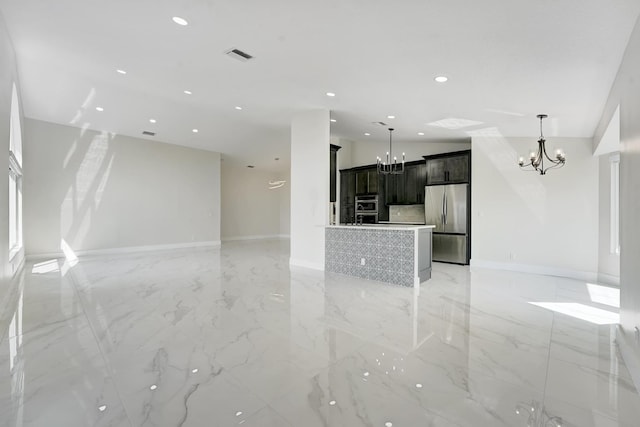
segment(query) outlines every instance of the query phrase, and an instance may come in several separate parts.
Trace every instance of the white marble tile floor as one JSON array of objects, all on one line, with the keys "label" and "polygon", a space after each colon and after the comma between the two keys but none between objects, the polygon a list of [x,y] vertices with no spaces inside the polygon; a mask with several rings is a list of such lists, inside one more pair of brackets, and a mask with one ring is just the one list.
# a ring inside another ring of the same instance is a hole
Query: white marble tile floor
[{"label": "white marble tile floor", "polygon": [[415,289],[333,274],[288,268],[288,240],[228,242],[219,249],[200,249],[82,258],[73,265],[62,259],[27,263],[23,274],[0,293],[0,427],[148,426],[343,427],[469,426],[512,427],[607,427],[640,425],[640,398],[615,344],[618,290],[575,280],[434,263],[432,279]]}]

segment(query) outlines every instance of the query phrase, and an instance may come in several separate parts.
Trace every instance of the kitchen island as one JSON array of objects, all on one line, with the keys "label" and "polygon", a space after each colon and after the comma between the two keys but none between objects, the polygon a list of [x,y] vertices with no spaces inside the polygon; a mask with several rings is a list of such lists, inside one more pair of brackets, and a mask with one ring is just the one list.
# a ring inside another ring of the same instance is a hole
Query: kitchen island
[{"label": "kitchen island", "polygon": [[432,229],[436,226],[430,225],[369,224],[371,225],[339,225],[327,226],[325,232],[325,271],[338,273],[405,286],[417,286],[431,277]]}]

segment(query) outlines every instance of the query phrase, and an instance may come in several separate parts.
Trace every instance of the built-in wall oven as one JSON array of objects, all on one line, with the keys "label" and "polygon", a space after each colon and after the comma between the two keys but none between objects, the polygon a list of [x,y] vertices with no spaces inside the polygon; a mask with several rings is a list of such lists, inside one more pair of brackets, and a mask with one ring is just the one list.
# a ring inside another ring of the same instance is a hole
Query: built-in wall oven
[{"label": "built-in wall oven", "polygon": [[357,196],[355,199],[355,208],[356,206],[355,215],[356,223],[363,223],[367,224],[374,223],[378,223],[378,195],[368,195],[366,196]]}]

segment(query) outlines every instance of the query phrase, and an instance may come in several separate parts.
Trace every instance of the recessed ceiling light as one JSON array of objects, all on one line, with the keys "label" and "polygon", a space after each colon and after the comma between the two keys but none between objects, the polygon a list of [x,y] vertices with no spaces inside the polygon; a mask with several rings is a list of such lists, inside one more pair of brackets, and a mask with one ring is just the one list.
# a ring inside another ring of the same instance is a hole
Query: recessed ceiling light
[{"label": "recessed ceiling light", "polygon": [[370,133],[364,133],[365,136],[370,136]]},{"label": "recessed ceiling light", "polygon": [[192,93],[192,92],[188,90],[184,90],[184,93],[188,95],[191,95]]},{"label": "recessed ceiling light", "polygon": [[444,76],[438,76],[434,79],[436,82],[443,83],[448,81],[448,77]]},{"label": "recessed ceiling light", "polygon": [[149,387],[152,391],[157,389],[157,385],[154,384]]},{"label": "recessed ceiling light", "polygon": [[327,92],[326,95],[330,97],[335,97],[336,95],[336,94],[331,92]]},{"label": "recessed ceiling light", "polygon": [[195,128],[191,131],[194,133],[198,133],[198,129],[195,129]]},{"label": "recessed ceiling light", "polygon": [[98,409],[100,412],[104,412],[107,408],[107,406],[106,405],[102,405],[98,407]]},{"label": "recessed ceiling light", "polygon": [[334,123],[338,121],[335,119],[330,119],[330,121]]},{"label": "recessed ceiling light", "polygon": [[104,108],[102,107],[98,107],[100,106],[96,107],[96,110],[100,112],[104,111]]},{"label": "recessed ceiling light", "polygon": [[193,373],[197,373],[198,372],[198,368],[193,368],[191,372]]},{"label": "recessed ceiling light", "polygon": [[149,119],[149,122],[152,123],[156,123],[156,120],[154,119]]},{"label": "recessed ceiling light", "polygon": [[183,26],[187,26],[188,24],[188,23],[185,19],[180,17],[175,16],[171,19],[177,24]]},{"label": "recessed ceiling light", "polygon": [[244,109],[240,106],[236,106],[235,109],[237,110],[241,110]]},{"label": "recessed ceiling light", "polygon": [[393,115],[388,115],[387,118],[390,119],[395,119],[395,116]]},{"label": "recessed ceiling light", "polygon": [[126,71],[121,69],[117,69],[117,71],[116,69],[117,73],[124,75],[128,73]]},{"label": "recessed ceiling light", "polygon": [[424,133],[422,132],[418,132],[419,137],[420,136],[424,136]]}]

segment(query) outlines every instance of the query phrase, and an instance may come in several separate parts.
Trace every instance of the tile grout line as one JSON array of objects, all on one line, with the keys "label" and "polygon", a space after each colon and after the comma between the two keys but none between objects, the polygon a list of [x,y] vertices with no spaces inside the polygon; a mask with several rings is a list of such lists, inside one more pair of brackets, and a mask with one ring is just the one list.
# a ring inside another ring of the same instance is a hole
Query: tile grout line
[{"label": "tile grout line", "polygon": [[[90,329],[100,353],[100,354],[105,365],[106,372],[110,379],[130,426],[135,427],[130,416],[121,393],[118,387],[111,365],[108,360],[98,337],[98,335],[92,322],[87,313],[85,300],[77,286],[77,279],[74,266],[69,266],[68,279],[71,286],[79,302]],[[68,262],[66,259],[64,262]]]}]

